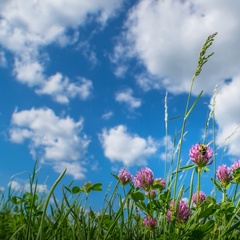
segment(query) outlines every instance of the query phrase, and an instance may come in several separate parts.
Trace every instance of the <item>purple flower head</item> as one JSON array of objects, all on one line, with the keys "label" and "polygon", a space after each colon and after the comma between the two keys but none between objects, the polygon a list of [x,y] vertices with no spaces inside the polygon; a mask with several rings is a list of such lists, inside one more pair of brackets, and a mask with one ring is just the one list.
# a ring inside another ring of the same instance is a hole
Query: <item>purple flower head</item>
[{"label": "purple flower head", "polygon": [[120,169],[118,176],[119,180],[123,186],[124,185],[125,185],[129,183],[130,181],[131,183],[132,178],[131,174],[125,169]]},{"label": "purple flower head", "polygon": [[[186,203],[182,200],[180,200],[177,211],[176,216],[176,220],[178,221],[182,221],[186,222],[187,221],[189,217],[191,212],[189,208],[187,203]],[[168,222],[171,222],[172,220],[172,216],[174,209],[174,205],[176,204],[172,201],[171,203],[170,201],[170,207],[167,213],[166,218]]]},{"label": "purple flower head", "polygon": [[232,171],[233,176],[237,183],[239,184],[240,182],[240,158],[239,160],[234,162],[231,166],[230,168]]},{"label": "purple flower head", "polygon": [[192,195],[192,200],[195,205],[198,205],[202,203],[206,198],[206,194],[204,192],[200,191],[201,192],[197,192]]},{"label": "purple flower head", "polygon": [[154,199],[156,196],[157,195],[155,190],[150,190],[150,191],[145,193],[145,195],[151,199]]},{"label": "purple flower head", "polygon": [[151,230],[152,230],[156,227],[157,221],[156,219],[151,217],[145,216],[143,220],[143,225]]},{"label": "purple flower head", "polygon": [[230,169],[233,171],[239,168],[240,168],[240,159],[237,161],[233,161],[235,162],[231,165]]},{"label": "purple flower head", "polygon": [[144,190],[148,191],[152,185],[154,181],[154,175],[151,169],[147,168],[142,168],[141,171],[138,171],[135,176],[134,179],[134,184],[135,186]]},{"label": "purple flower head", "polygon": [[232,179],[231,169],[229,168],[224,164],[224,165],[218,167],[217,173],[217,177],[221,184],[224,188],[227,188],[233,178]]},{"label": "purple flower head", "polygon": [[209,161],[212,157],[213,152],[211,148],[207,145],[202,144],[198,143],[197,144],[192,146],[189,153],[190,158],[197,166],[197,167],[201,168],[211,164],[214,161]]},{"label": "purple flower head", "polygon": [[156,178],[154,181],[154,185],[160,185],[160,190],[164,190],[166,186],[166,181],[164,179],[160,178]]}]

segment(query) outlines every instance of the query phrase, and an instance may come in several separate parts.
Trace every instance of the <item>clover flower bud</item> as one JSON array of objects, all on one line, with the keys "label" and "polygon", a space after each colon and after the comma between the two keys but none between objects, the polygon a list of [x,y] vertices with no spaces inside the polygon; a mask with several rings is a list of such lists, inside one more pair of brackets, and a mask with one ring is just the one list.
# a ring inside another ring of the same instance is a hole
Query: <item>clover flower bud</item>
[{"label": "clover flower bud", "polygon": [[135,186],[144,190],[149,191],[154,181],[154,175],[151,169],[147,168],[142,168],[141,171],[138,171],[135,176],[133,181]]},{"label": "clover flower bud", "polygon": [[197,192],[192,195],[192,200],[195,205],[198,205],[202,203],[206,198],[206,194],[204,192],[200,191],[201,192]]},{"label": "clover flower bud", "polygon": [[231,166],[230,168],[232,172],[232,174],[238,185],[239,183],[240,185],[240,158],[239,160],[234,162]]},{"label": "clover flower bud", "polygon": [[232,179],[231,169],[229,168],[224,164],[223,165],[218,167],[217,174],[217,178],[221,184],[224,188],[227,188],[233,178]]},{"label": "clover flower bud", "polygon": [[157,224],[157,220],[156,219],[151,217],[145,216],[143,220],[143,225],[149,229],[149,230],[153,230],[156,226]]},{"label": "clover flower bud", "polygon": [[164,179],[160,178],[156,178],[154,181],[154,184],[160,185],[160,187],[161,189],[159,190],[164,190],[166,186],[166,181]]},{"label": "clover flower bud", "polygon": [[155,199],[156,195],[157,195],[156,191],[151,189],[150,191],[145,193],[146,196],[151,199]]},{"label": "clover flower bud", "polygon": [[[177,221],[181,221],[185,222],[187,221],[189,217],[191,212],[187,203],[186,203],[182,200],[180,200],[176,214],[176,219]],[[167,213],[166,218],[168,222],[171,222],[172,220],[172,215],[174,210],[175,202],[171,201],[173,202],[170,202],[170,207]]]},{"label": "clover flower bud", "polygon": [[125,169],[120,169],[118,176],[119,180],[123,186],[124,185],[125,185],[129,183],[130,181],[131,183],[132,178],[131,174]]}]

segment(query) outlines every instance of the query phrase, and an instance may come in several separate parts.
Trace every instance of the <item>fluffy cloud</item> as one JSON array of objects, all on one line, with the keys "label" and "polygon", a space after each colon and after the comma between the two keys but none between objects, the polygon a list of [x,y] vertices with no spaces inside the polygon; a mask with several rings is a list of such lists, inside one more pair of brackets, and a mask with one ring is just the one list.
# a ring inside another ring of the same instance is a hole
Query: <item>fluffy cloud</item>
[{"label": "fluffy cloud", "polygon": [[51,109],[36,109],[32,108],[31,110],[24,110],[19,112],[15,111],[12,116],[10,135],[10,141],[21,144],[26,140],[28,140],[31,154],[34,158],[39,157],[42,163],[44,163],[52,165],[55,171],[59,173],[66,167],[68,168],[67,174],[71,175],[76,179],[84,177],[84,173],[86,170],[80,160],[83,158],[89,143],[89,140],[86,135],[82,134],[83,122],[81,118],[77,123],[69,117],[63,118],[58,117]]},{"label": "fluffy cloud", "polygon": [[217,95],[216,94],[215,116],[218,127],[217,141],[218,145],[225,146],[225,144],[228,148],[228,154],[239,157],[240,155],[240,150],[239,146],[240,138],[240,118],[239,103],[240,97],[239,99],[240,81],[240,74],[239,76],[234,77],[230,83],[225,83],[220,89]]},{"label": "fluffy cloud", "polygon": [[129,88],[118,92],[115,97],[115,99],[116,101],[124,103],[128,105],[130,109],[132,109],[137,108],[141,106],[141,100],[136,98],[132,96],[133,92],[132,89]]},{"label": "fluffy cloud", "polygon": [[[68,1],[66,0],[49,0],[43,1],[21,0],[11,0],[7,1],[1,1],[0,5],[1,9],[0,34],[0,43],[6,48],[14,52],[20,53],[30,49],[49,44],[60,39],[63,44],[73,40],[71,38],[67,41],[68,38],[65,31],[69,28],[74,28],[85,23],[90,15],[94,15],[98,21],[104,24],[111,15],[113,15],[115,10],[121,5],[122,1],[114,0],[106,0],[102,1],[94,0],[85,1],[73,0]],[[65,35],[65,41],[62,40]]]},{"label": "fluffy cloud", "polygon": [[146,164],[146,159],[156,153],[157,149],[157,144],[150,136],[146,139],[142,138],[135,134],[128,133],[127,129],[124,125],[120,125],[115,127],[108,130],[104,129],[100,136],[100,140],[104,149],[104,153],[107,158],[109,158],[111,162],[121,162],[125,165],[142,165]]},{"label": "fluffy cloud", "polygon": [[[92,15],[94,20],[103,25],[115,12],[121,5],[123,1],[113,0],[107,0],[101,1],[91,0],[87,1],[72,0],[68,1],[64,0],[49,0],[43,1],[21,0],[11,0],[7,1],[1,1],[0,6],[1,10],[0,17],[0,45],[5,49],[11,51],[14,55],[15,60],[13,70],[17,80],[34,88],[38,93],[51,95],[53,99],[61,103],[68,103],[69,97],[80,96],[81,99],[86,99],[92,84],[88,81],[83,81],[83,85],[71,83],[67,77],[62,76],[61,72],[48,77],[44,75],[44,67],[43,56],[39,53],[39,49],[53,43],[58,43],[61,47],[74,43],[78,40],[79,32],[76,28],[91,20]],[[4,53],[0,51],[0,65],[5,65]],[[94,53],[91,56],[92,61],[96,61]],[[69,29],[73,30],[73,34],[69,35],[68,32]],[[56,84],[63,85],[56,89]]]},{"label": "fluffy cloud", "polygon": [[126,31],[122,34],[122,38],[117,46],[114,55],[116,63],[127,57],[136,57],[142,63],[146,70],[141,76],[137,76],[137,82],[146,90],[154,88],[161,89],[165,89],[175,94],[189,91],[191,78],[196,66],[198,53],[207,36],[217,31],[218,35],[210,51],[215,51],[215,55],[210,60],[204,68],[203,72],[197,80],[194,89],[194,93],[197,94],[203,89],[205,93],[211,94],[216,84],[224,80],[224,78],[239,74],[239,66],[235,63],[240,61],[240,56],[236,50],[240,39],[239,28],[240,30],[240,22],[239,15],[237,10],[240,6],[240,2],[236,0],[230,2],[231,4],[223,0],[213,0],[210,4],[208,0],[186,1],[160,1],[151,0],[147,1],[139,1],[132,9],[129,14],[126,24]]},{"label": "fluffy cloud", "polygon": [[[214,0],[210,2],[206,0],[171,1],[160,1],[150,0],[148,1],[140,1],[131,9],[125,24],[125,30],[120,39],[115,49],[112,60],[117,66],[118,70],[123,65],[124,70],[128,66],[127,61],[132,58],[136,58],[143,67],[142,73],[136,75],[136,81],[140,87],[147,91],[154,89],[163,89],[175,94],[183,93],[189,91],[192,76],[194,72],[197,62],[197,58],[201,47],[207,37],[214,32],[218,32],[214,42],[209,51],[215,53],[204,67],[202,72],[195,82],[193,93],[197,95],[202,89],[206,95],[211,96],[217,83],[222,86],[217,98],[216,113],[215,117],[219,128],[217,139],[217,143],[221,145],[227,143],[229,150],[229,154],[240,155],[239,147],[236,146],[240,139],[238,126],[240,125],[238,105],[239,94],[240,70],[239,66],[240,58],[239,52],[237,51],[240,40],[240,16],[237,9],[240,7],[240,1],[234,0],[230,3],[223,0]],[[229,84],[225,84],[225,79],[233,78],[233,81]],[[228,138],[234,131],[235,134]]]},{"label": "fluffy cloud", "polygon": [[92,81],[84,78],[78,77],[76,82],[70,82],[69,78],[63,75],[59,72],[49,77],[47,77],[43,74],[44,68],[37,60],[26,59],[21,61],[16,59],[15,62],[15,66],[14,71],[18,80],[22,83],[26,84],[30,87],[34,88],[36,93],[40,95],[44,95],[43,94],[51,96],[56,102],[64,104],[68,103],[71,98],[77,97],[82,100],[86,100],[90,95],[93,88]]},{"label": "fluffy cloud", "polygon": [[30,87],[37,87],[45,83],[45,78],[43,74],[44,69],[42,65],[36,60],[32,59],[29,59],[29,57],[26,57],[23,61],[23,59],[16,58],[15,61],[14,68],[14,72],[18,81],[29,86]]},{"label": "fluffy cloud", "polygon": [[69,98],[73,98],[77,95],[80,99],[85,100],[89,97],[93,88],[92,83],[91,81],[83,78],[79,78],[77,83],[70,83],[68,78],[61,75],[63,74],[59,73],[56,73],[56,74],[52,76],[46,81],[42,82],[42,83],[36,91],[36,93],[41,94],[46,94],[52,96],[54,100],[60,103],[67,103],[69,102]]},{"label": "fluffy cloud", "polygon": [[[11,186],[11,190],[12,189],[15,191],[19,191],[28,192],[30,191],[30,187],[31,187],[29,183],[23,182],[22,180],[16,181],[14,180],[8,183],[10,184],[7,185]],[[47,186],[44,184],[38,184],[37,187],[37,191],[41,193],[45,193],[48,192]],[[33,190],[35,187],[35,185],[32,185]]]}]

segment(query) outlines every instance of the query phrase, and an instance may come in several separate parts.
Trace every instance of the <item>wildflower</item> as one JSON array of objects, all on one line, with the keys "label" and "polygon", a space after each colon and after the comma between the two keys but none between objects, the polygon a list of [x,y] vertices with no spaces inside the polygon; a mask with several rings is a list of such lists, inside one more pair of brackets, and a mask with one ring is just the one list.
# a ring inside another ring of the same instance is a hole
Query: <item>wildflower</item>
[{"label": "wildflower", "polygon": [[[191,212],[189,208],[187,203],[186,203],[182,200],[180,200],[177,211],[176,216],[176,220],[178,221],[182,221],[186,222],[187,221],[189,217]],[[170,202],[170,207],[167,213],[166,218],[168,222],[171,222],[172,220],[172,216],[174,208],[175,202],[171,201],[173,202]]]},{"label": "wildflower", "polygon": [[155,190],[150,190],[150,191],[145,193],[145,195],[151,199],[154,199],[156,196],[157,195]]},{"label": "wildflower", "polygon": [[142,168],[141,171],[137,172],[134,178],[134,184],[135,186],[144,190],[149,191],[154,181],[154,175],[151,169],[147,168]]},{"label": "wildflower", "polygon": [[234,162],[231,166],[230,168],[232,171],[233,176],[237,183],[239,184],[240,182],[240,158],[239,160]]},{"label": "wildflower", "polygon": [[227,188],[230,183],[232,179],[231,169],[229,168],[224,164],[224,165],[218,167],[217,173],[217,177],[219,181],[224,188]]},{"label": "wildflower", "polygon": [[198,205],[202,203],[206,198],[206,194],[204,192],[200,191],[201,192],[197,192],[192,195],[192,200],[194,204]]},{"label": "wildflower", "polygon": [[131,174],[125,169],[120,169],[118,176],[119,180],[123,186],[124,185],[125,185],[129,183],[130,181],[131,183],[132,178]]},{"label": "wildflower", "polygon": [[166,186],[166,181],[164,179],[160,178],[156,178],[154,181],[154,185],[158,185],[160,187],[157,187],[161,189],[159,190],[164,190]]},{"label": "wildflower", "polygon": [[143,225],[151,230],[152,230],[156,227],[157,221],[156,219],[151,217],[145,216],[143,220]]},{"label": "wildflower", "polygon": [[197,144],[192,146],[189,153],[190,158],[197,166],[197,167],[201,169],[202,168],[206,166],[211,164],[214,161],[209,161],[212,157],[212,153],[213,153],[212,149],[207,145],[202,144],[198,143]]},{"label": "wildflower", "polygon": [[235,162],[231,165],[230,169],[233,171],[239,168],[240,168],[240,159],[237,161],[233,161]]}]

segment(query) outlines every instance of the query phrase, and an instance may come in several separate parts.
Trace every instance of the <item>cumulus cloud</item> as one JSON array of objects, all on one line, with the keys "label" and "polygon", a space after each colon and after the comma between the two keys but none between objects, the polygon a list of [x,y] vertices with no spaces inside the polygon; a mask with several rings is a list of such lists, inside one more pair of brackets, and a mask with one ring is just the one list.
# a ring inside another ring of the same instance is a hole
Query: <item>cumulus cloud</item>
[{"label": "cumulus cloud", "polygon": [[29,59],[29,56],[23,59],[15,58],[14,71],[15,74],[18,81],[29,86],[29,87],[33,87],[38,86],[43,84],[45,80],[44,73],[43,75],[44,67],[38,61],[33,59]]},{"label": "cumulus cloud", "polygon": [[[116,65],[116,72],[122,65],[126,72],[126,68],[129,59],[136,59],[142,67],[142,73],[136,73],[136,82],[143,90],[148,91],[152,89],[162,89],[174,94],[185,93],[189,91],[192,76],[196,67],[198,55],[201,47],[207,37],[211,34],[218,32],[214,42],[207,53],[215,52],[208,62],[203,68],[201,75],[196,79],[193,90],[194,95],[198,95],[201,90],[204,90],[204,94],[211,96],[217,83],[222,86],[217,98],[216,113],[215,118],[219,128],[217,139],[217,143],[221,145],[228,142],[229,154],[240,155],[239,149],[236,143],[239,142],[239,112],[237,107],[239,96],[238,96],[240,69],[239,65],[240,59],[239,51],[237,51],[240,40],[240,16],[237,9],[240,7],[240,1],[234,0],[230,3],[223,0],[214,0],[210,2],[206,0],[186,1],[160,1],[150,0],[148,1],[139,1],[129,12],[125,25],[124,31],[120,36],[111,59]],[[225,79],[233,78],[231,84],[226,84]]]},{"label": "cumulus cloud", "polygon": [[100,140],[103,147],[105,156],[110,159],[111,162],[121,162],[125,165],[146,165],[146,159],[156,153],[158,144],[150,136],[146,139],[142,138],[136,134],[132,134],[128,132],[126,126],[120,125],[115,127],[108,130],[104,128],[100,136]]},{"label": "cumulus cloud", "polygon": [[84,78],[79,78],[77,83],[70,83],[69,78],[65,77],[60,73],[56,73],[56,74],[49,77],[47,81],[43,81],[42,83],[36,91],[36,93],[41,94],[46,94],[52,96],[54,100],[60,103],[67,103],[69,102],[69,98],[73,98],[77,96],[80,98],[78,99],[86,100],[90,95],[93,88],[92,81],[88,80]]},{"label": "cumulus cloud", "polygon": [[[85,23],[88,19],[88,15],[94,15],[98,21],[103,23],[107,21],[109,17],[113,15],[116,9],[120,6],[122,2],[117,0],[109,0],[101,1],[91,0],[87,1],[71,0],[70,1],[62,0],[55,1],[49,0],[44,1],[18,0],[12,0],[8,1],[2,1],[0,5],[1,9],[1,19],[0,23],[1,27],[0,34],[0,43],[6,48],[14,52],[23,52],[28,49],[50,44],[55,41],[64,36],[67,38],[66,30],[69,28],[74,28]],[[66,40],[62,42],[67,42]]]},{"label": "cumulus cloud", "polygon": [[[83,85],[79,86],[79,84],[71,83],[67,77],[61,76],[60,72],[48,77],[44,75],[45,66],[42,60],[42,53],[47,54],[41,51],[43,47],[53,43],[57,43],[62,47],[67,45],[76,43],[79,36],[79,32],[78,27],[83,25],[93,19],[103,26],[110,17],[114,15],[116,10],[121,6],[122,1],[114,0],[97,1],[95,0],[84,1],[74,0],[67,1],[63,0],[54,1],[50,0],[43,1],[21,0],[10,0],[8,1],[1,1],[0,6],[1,10],[0,17],[0,44],[3,48],[3,51],[7,50],[13,53],[15,59],[13,71],[18,81],[31,87],[37,88],[37,92],[52,95],[53,99],[61,103],[65,103],[69,101],[69,97],[80,96],[81,99],[85,99],[88,95],[88,91],[91,87],[90,81],[84,81]],[[0,52],[0,65],[5,65],[4,52]],[[52,87],[58,83],[63,84],[60,88],[52,90]],[[94,52],[90,55],[91,61],[96,61]],[[73,33],[69,35],[69,28]]]},{"label": "cumulus cloud", "polygon": [[58,72],[50,77],[46,77],[44,74],[44,68],[40,62],[36,60],[30,59],[28,55],[24,60],[15,59],[15,64],[14,71],[16,75],[17,80],[22,83],[26,84],[30,87],[34,88],[36,93],[40,95],[48,95],[52,97],[56,102],[64,104],[68,103],[71,98],[77,97],[82,100],[86,100],[91,94],[93,87],[92,81],[81,77],[78,77],[76,82],[70,82],[69,78],[65,76]]},{"label": "cumulus cloud", "polygon": [[[11,190],[12,188],[14,191],[18,191],[29,192],[30,190],[30,186],[31,188],[30,184],[21,180],[16,181],[14,180],[10,182],[9,181],[8,186],[11,186]],[[40,193],[44,193],[48,192],[47,185],[43,184],[38,184],[37,187],[37,191]],[[32,186],[33,190],[35,187],[34,183]]]},{"label": "cumulus cloud", "polygon": [[20,144],[27,140],[29,143],[30,152],[34,158],[39,157],[43,163],[52,165],[54,170],[59,173],[66,167],[68,168],[67,174],[71,175],[76,179],[84,177],[84,173],[86,170],[80,161],[86,152],[89,142],[90,142],[86,135],[82,133],[83,127],[83,120],[81,119],[77,122],[68,116],[64,118],[57,117],[51,109],[37,109],[33,108],[30,110],[24,110],[19,112],[15,111],[12,116],[10,132],[10,141]]},{"label": "cumulus cloud", "polygon": [[115,100],[121,103],[124,103],[128,105],[130,109],[132,109],[140,107],[142,102],[141,103],[141,99],[136,98],[132,96],[133,92],[132,89],[128,88],[127,89],[119,91],[120,92],[116,93]]},{"label": "cumulus cloud", "polygon": [[145,90],[154,89],[167,89],[168,91],[176,94],[189,91],[191,78],[196,66],[198,54],[201,47],[207,36],[217,31],[218,35],[209,53],[215,50],[215,55],[211,58],[198,79],[195,84],[194,93],[197,94],[203,89],[205,94],[211,94],[216,84],[223,81],[227,77],[235,75],[239,72],[239,66],[240,56],[236,51],[240,38],[239,30],[240,26],[239,15],[237,10],[240,5],[239,1],[235,0],[230,4],[223,0],[214,0],[209,4],[208,0],[186,1],[160,1],[151,0],[147,1],[140,1],[130,10],[125,26],[126,30],[122,35],[116,47],[114,58],[116,64],[123,59],[136,57],[145,68],[146,72],[137,77],[137,81]]},{"label": "cumulus cloud", "polygon": [[240,82],[240,74],[232,79],[232,81],[223,85],[216,96],[215,114],[215,118],[218,125],[218,129],[217,140],[218,145],[225,146],[225,144],[228,148],[228,154],[238,157],[240,156],[239,141],[240,143],[240,117],[239,104],[240,96],[239,98]]}]

